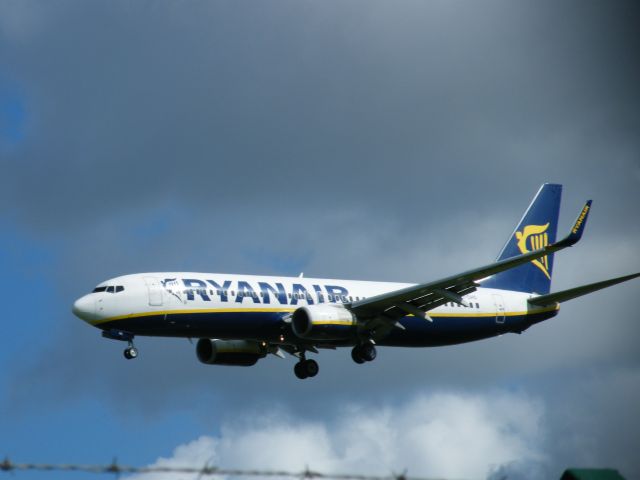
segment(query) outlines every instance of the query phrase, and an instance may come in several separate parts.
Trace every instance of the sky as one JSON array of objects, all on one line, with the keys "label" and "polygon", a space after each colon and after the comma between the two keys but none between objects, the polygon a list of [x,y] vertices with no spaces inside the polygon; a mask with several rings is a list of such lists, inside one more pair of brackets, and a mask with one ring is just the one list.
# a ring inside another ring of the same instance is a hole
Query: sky
[{"label": "sky", "polygon": [[[376,362],[356,366],[347,349],[319,354],[320,376],[301,382],[292,375],[294,360],[270,357],[247,369],[201,365],[190,342],[178,339],[137,338],[140,358],[126,362],[119,342],[109,341],[70,313],[72,301],[106,279],[122,274],[151,271],[192,271],[288,275],[422,283],[492,262],[540,185],[546,181],[565,185],[559,230],[566,232],[586,199],[595,201],[581,244],[556,256],[552,291],[640,271],[640,58],[640,7],[633,1],[280,1],[61,1],[0,0],[0,281],[5,312],[0,346],[0,453],[17,462],[82,463],[148,465],[204,465],[383,474],[407,470],[409,475],[469,479],[556,479],[568,466],[617,468],[628,478],[640,478],[640,348],[639,281],[631,282],[564,304],[560,315],[527,331],[465,345],[428,349],[380,348]],[[15,479],[70,478],[52,473],[17,472]]]}]

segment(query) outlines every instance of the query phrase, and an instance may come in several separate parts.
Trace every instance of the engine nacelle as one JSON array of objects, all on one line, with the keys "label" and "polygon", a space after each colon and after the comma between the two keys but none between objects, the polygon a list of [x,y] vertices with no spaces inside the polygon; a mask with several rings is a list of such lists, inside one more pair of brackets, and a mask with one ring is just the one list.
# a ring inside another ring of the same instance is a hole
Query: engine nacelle
[{"label": "engine nacelle", "polygon": [[292,318],[292,327],[294,332],[298,337],[306,339],[325,340],[342,340],[351,338],[357,332],[357,318],[347,309],[341,305],[312,305],[301,307],[294,311]]},{"label": "engine nacelle", "polygon": [[249,341],[239,340],[201,339],[197,342],[196,349],[196,353],[200,362],[207,364],[238,366],[250,366],[255,365],[260,358],[264,358],[267,352],[265,347],[259,343]]}]

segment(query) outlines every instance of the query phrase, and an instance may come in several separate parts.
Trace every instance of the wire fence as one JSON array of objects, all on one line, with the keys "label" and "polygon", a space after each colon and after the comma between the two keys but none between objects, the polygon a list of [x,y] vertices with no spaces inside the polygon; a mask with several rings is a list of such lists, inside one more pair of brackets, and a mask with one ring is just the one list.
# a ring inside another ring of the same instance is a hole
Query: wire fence
[{"label": "wire fence", "polygon": [[401,474],[377,475],[326,473],[307,469],[297,472],[274,470],[237,469],[223,468],[207,465],[200,467],[172,467],[154,466],[140,467],[121,465],[115,461],[107,465],[55,464],[15,463],[6,457],[0,464],[0,471],[8,472],[27,471],[52,472],[75,472],[99,474],[111,474],[116,475],[162,473],[190,474],[200,477],[207,476],[252,477],[285,478],[307,480],[315,479],[338,480],[446,480],[441,478],[409,477],[406,472]]}]

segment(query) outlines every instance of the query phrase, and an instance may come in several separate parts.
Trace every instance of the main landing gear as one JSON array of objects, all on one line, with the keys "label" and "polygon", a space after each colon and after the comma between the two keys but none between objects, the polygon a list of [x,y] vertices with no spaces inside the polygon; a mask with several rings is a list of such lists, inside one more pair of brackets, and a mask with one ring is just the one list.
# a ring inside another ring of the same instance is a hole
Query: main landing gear
[{"label": "main landing gear", "polygon": [[351,353],[352,358],[356,363],[361,364],[372,361],[377,357],[377,352],[374,343],[367,342],[355,346],[352,350]]},{"label": "main landing gear", "polygon": [[301,357],[299,362],[295,364],[294,368],[294,372],[297,378],[301,379],[305,379],[311,377],[315,377],[319,371],[319,367],[318,363],[314,360],[310,359],[306,359],[304,355]]},{"label": "main landing gear", "polygon": [[[319,369],[318,363],[314,360],[305,358],[305,350],[291,353],[299,357],[299,361],[294,365],[294,372],[297,378],[304,379],[317,376]],[[375,345],[370,339],[354,346],[351,352],[352,359],[357,363],[361,364],[375,360],[377,352]]]}]

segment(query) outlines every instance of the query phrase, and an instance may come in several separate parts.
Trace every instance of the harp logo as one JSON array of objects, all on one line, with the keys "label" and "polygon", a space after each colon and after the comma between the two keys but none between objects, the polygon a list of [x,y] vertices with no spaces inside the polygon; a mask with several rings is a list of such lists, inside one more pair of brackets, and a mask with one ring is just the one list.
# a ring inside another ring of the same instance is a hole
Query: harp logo
[{"label": "harp logo", "polygon": [[[524,227],[522,231],[516,231],[515,235],[517,240],[517,246],[521,253],[524,254],[546,247],[548,244],[548,236],[546,232],[549,226],[549,222],[545,225],[529,225]],[[547,278],[550,279],[548,268],[548,260],[547,255],[531,262],[544,273]]]},{"label": "harp logo", "polygon": [[180,302],[185,303],[187,302],[182,298],[182,290],[178,281],[177,278],[170,278],[161,281],[161,283],[167,292],[176,297]]}]

